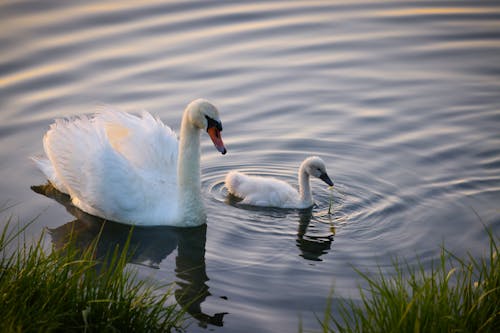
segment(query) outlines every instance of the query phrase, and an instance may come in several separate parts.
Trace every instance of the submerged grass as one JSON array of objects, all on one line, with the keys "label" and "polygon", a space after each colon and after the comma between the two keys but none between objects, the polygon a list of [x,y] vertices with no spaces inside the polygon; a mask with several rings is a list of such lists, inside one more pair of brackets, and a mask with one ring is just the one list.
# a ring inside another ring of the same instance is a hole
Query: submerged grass
[{"label": "submerged grass", "polygon": [[350,300],[340,300],[335,315],[332,311],[332,300],[328,304],[325,317],[321,322],[324,332],[497,332],[500,327],[500,259],[498,255],[498,238],[489,231],[489,256],[477,259],[469,255],[464,260],[443,249],[439,261],[433,264],[430,270],[425,270],[423,264],[419,262],[416,268],[407,263],[402,266],[394,260],[395,275],[387,276],[379,269],[378,273],[373,277],[361,272],[357,271],[367,284],[367,290],[360,289],[361,303]]},{"label": "submerged grass", "polygon": [[183,321],[183,312],[173,304],[167,306],[167,299],[171,294],[146,281],[137,279],[134,271],[126,268],[128,243],[122,250],[117,248],[104,259],[95,259],[96,243],[85,250],[80,250],[68,243],[66,247],[60,250],[54,250],[47,254],[42,245],[43,235],[33,245],[19,245],[12,251],[13,242],[22,234],[23,229],[12,232],[8,231],[12,225],[12,218],[8,218],[0,235],[0,332],[49,332],[53,331],[110,332],[168,332],[174,329],[180,329]]}]

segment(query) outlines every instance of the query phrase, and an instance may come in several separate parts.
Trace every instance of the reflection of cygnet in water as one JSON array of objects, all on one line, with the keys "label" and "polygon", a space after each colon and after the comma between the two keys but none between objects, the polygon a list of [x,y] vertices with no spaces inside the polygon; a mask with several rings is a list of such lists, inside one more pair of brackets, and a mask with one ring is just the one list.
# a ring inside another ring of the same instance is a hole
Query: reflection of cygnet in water
[{"label": "reflection of cygnet in water", "polygon": [[77,219],[50,230],[53,244],[57,248],[63,248],[70,239],[77,248],[85,249],[89,246],[99,237],[96,249],[96,258],[100,259],[104,258],[118,246],[122,249],[130,237],[129,252],[130,263],[144,265],[153,268],[159,268],[160,263],[177,248],[176,267],[177,284],[179,288],[175,290],[175,297],[180,306],[192,316],[199,321],[201,326],[213,325],[218,326],[223,326],[223,317],[227,312],[218,313],[212,316],[202,312],[201,305],[210,294],[206,283],[208,279],[206,272],[205,255],[206,231],[206,224],[196,227],[135,227],[105,220],[86,213],[71,204],[71,200],[69,196],[56,190],[51,184],[31,187],[34,191],[51,198],[62,204]]},{"label": "reflection of cygnet in water", "polygon": [[299,186],[299,192],[294,188],[284,181],[268,177],[250,176],[237,171],[232,171],[228,173],[225,179],[225,184],[229,192],[236,197],[243,199],[240,203],[255,206],[285,208],[295,208],[302,209],[312,207],[314,203],[310,183],[310,176],[318,178],[322,180],[330,186],[334,185],[327,173],[324,161],[320,157],[313,156],[304,160],[300,166],[298,174]]},{"label": "reflection of cygnet in water", "polygon": [[308,227],[309,229],[312,215],[312,210],[305,210],[298,213],[300,218],[296,241],[296,246],[300,249],[301,253],[300,255],[305,259],[315,261],[322,261],[321,256],[327,253],[331,250],[331,246],[334,234],[331,233],[330,227],[327,235],[314,235],[311,233],[308,234]]}]

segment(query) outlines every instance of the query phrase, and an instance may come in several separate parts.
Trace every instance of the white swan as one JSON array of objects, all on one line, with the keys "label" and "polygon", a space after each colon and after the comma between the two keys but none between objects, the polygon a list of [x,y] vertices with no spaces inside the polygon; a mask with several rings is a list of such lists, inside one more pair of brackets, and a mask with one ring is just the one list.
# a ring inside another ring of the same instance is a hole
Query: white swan
[{"label": "white swan", "polygon": [[203,224],[206,218],[201,196],[200,169],[200,130],[206,130],[216,147],[222,154],[227,153],[220,134],[222,127],[217,108],[205,100],[199,99],[192,102],[186,107],[182,119],[179,143],[175,133],[158,119],[143,111],[140,117],[107,107],[93,116],[83,116],[70,120],[56,120],[44,136],[43,143],[46,156],[33,158],[38,167],[58,191],[69,194],[74,205],[86,212],[106,219],[134,225],[156,225],[193,226]]},{"label": "white swan", "polygon": [[301,209],[310,207],[314,205],[310,183],[310,176],[319,178],[332,187],[333,183],[327,174],[324,161],[320,157],[313,156],[304,160],[300,166],[298,174],[299,186],[299,192],[284,181],[273,178],[267,178],[256,176],[250,176],[236,171],[232,171],[228,173],[225,179],[225,184],[229,193],[244,200],[240,203],[256,206],[286,208],[296,208]]}]

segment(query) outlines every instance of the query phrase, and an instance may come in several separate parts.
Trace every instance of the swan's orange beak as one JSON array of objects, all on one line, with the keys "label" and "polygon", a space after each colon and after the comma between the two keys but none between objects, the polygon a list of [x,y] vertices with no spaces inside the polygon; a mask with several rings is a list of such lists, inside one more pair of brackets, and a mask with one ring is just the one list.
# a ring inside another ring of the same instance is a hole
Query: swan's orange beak
[{"label": "swan's orange beak", "polygon": [[223,154],[224,155],[227,151],[224,145],[221,135],[221,131],[216,127],[209,127],[207,131],[209,135],[217,150]]}]

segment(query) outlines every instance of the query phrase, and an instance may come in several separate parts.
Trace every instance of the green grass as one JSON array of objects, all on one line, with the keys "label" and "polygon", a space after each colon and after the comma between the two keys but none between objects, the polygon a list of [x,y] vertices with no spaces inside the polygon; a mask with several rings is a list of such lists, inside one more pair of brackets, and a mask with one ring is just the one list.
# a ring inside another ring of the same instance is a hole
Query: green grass
[{"label": "green grass", "polygon": [[340,300],[335,312],[330,299],[324,319],[320,320],[324,332],[471,332],[498,332],[500,327],[500,259],[498,255],[498,238],[489,231],[489,253],[486,257],[477,259],[469,255],[464,260],[443,249],[439,260],[433,264],[430,270],[425,270],[421,262],[415,267],[406,263],[402,265],[397,261],[392,262],[396,274],[388,276],[380,269],[374,277],[364,273],[357,271],[368,286],[364,289],[360,288],[361,302],[349,300]]},{"label": "green grass", "polygon": [[43,235],[32,245],[20,245],[23,228],[11,233],[12,217],[6,220],[0,238],[0,332],[167,332],[181,328],[184,316],[182,311],[173,304],[168,305],[167,300],[171,294],[147,281],[139,280],[133,270],[126,267],[127,259],[127,245],[122,249],[117,248],[103,260],[95,259],[96,243],[85,250],[79,250],[69,244],[65,248],[46,253],[42,245]]}]

